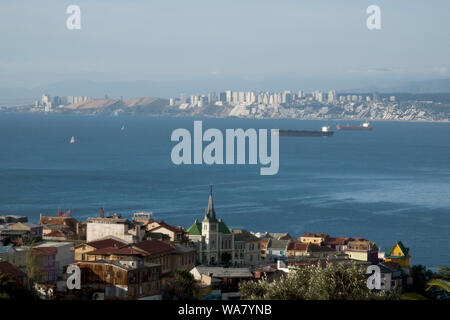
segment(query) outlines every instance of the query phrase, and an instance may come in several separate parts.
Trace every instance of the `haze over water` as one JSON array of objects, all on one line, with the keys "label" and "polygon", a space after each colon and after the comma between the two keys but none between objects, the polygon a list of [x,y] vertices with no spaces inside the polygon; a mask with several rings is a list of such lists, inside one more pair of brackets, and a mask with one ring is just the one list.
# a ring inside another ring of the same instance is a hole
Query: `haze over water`
[{"label": "haze over water", "polygon": [[[192,132],[194,119],[127,116],[120,117],[97,116],[25,115],[1,114],[0,122],[0,214],[15,214],[28,215],[33,223],[38,221],[39,213],[55,215],[57,210],[73,209],[72,216],[83,220],[89,216],[97,216],[100,207],[104,207],[107,215],[116,212],[129,216],[140,210],[153,211],[155,219],[163,219],[169,223],[189,227],[195,219],[202,219],[207,203],[209,184],[213,182],[216,213],[232,228],[245,228],[251,231],[287,232],[298,237],[305,232],[323,232],[335,236],[363,237],[375,241],[383,250],[400,240],[411,249],[414,264],[420,263],[432,267],[450,264],[449,226],[450,222],[450,125],[443,123],[420,123],[374,122],[373,132],[335,132],[334,136],[327,138],[310,137],[306,138],[280,137],[280,170],[276,176],[259,176],[260,165],[215,165],[211,166],[185,165],[177,166],[171,163],[170,152],[175,143],[170,141],[170,133],[177,128],[186,128]],[[326,121],[223,119],[203,119],[203,128],[240,128],[319,129]],[[328,121],[331,127],[349,122]],[[71,145],[68,140],[75,135],[76,143]]]}]

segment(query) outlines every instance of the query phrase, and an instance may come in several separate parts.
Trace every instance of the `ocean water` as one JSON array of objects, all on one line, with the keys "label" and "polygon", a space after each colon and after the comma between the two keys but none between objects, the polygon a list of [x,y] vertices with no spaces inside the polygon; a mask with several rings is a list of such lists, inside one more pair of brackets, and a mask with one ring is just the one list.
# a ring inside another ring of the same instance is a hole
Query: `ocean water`
[{"label": "ocean water", "polygon": [[[400,240],[410,248],[414,264],[420,263],[432,267],[450,265],[449,227],[450,223],[450,124],[436,123],[373,122],[375,129],[370,132],[335,132],[334,136],[326,138],[310,137],[306,138],[280,137],[280,172],[273,176],[260,176],[260,165],[173,165],[170,157],[171,149],[176,143],[170,141],[171,132],[178,127],[193,131],[193,118],[170,118],[139,116],[78,116],[11,114],[0,114],[0,214],[28,215],[31,221],[38,221],[40,213],[52,215],[58,210],[72,209],[72,215],[79,219],[98,215],[99,207],[104,207],[106,214],[119,213],[129,217],[137,210],[153,211],[155,218],[165,220],[169,223],[189,227],[195,219],[202,219],[208,199],[209,184],[213,182],[216,213],[232,228],[245,228],[252,231],[288,232],[292,235],[300,235],[304,232],[322,232],[337,236],[363,237],[373,240],[384,250]],[[238,119],[203,119],[203,128],[245,128],[318,129],[325,124],[335,127],[336,121],[263,120]],[[78,142],[72,145],[68,142],[73,134]]]}]

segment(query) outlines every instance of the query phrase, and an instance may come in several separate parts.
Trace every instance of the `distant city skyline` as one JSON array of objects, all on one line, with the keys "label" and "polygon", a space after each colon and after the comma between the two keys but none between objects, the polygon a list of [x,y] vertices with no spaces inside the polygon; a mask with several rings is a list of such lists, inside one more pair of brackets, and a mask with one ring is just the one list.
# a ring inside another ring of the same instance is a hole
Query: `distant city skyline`
[{"label": "distant city skyline", "polygon": [[[2,48],[0,55],[0,88],[31,88],[67,81],[121,82],[146,81],[172,85],[175,92],[192,90],[183,86],[186,82],[199,89],[211,83],[205,90],[216,90],[220,87],[244,87],[257,90],[266,88],[272,83],[282,82],[283,87],[302,87],[309,90],[304,84],[309,83],[311,87],[327,90],[334,87],[338,90],[385,85],[394,85],[402,82],[450,78],[450,22],[447,17],[450,7],[448,1],[421,2],[380,0],[375,3],[381,7],[382,30],[368,30],[366,26],[366,9],[374,1],[286,1],[281,4],[264,0],[251,0],[239,3],[201,0],[186,1],[127,1],[79,0],[74,2],[45,0],[38,3],[0,1],[0,24]],[[67,30],[66,25],[66,9],[71,3],[81,7],[81,30]],[[175,93],[151,88],[149,95],[169,96]],[[261,87],[251,86],[256,83]]]}]

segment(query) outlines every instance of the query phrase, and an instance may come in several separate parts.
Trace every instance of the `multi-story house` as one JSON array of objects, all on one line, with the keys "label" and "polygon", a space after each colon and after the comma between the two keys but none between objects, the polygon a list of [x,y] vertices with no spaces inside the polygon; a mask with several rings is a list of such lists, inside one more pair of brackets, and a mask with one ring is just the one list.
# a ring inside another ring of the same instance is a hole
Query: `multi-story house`
[{"label": "multi-story house", "polygon": [[56,248],[55,263],[56,278],[59,279],[63,277],[64,271],[64,267],[74,262],[74,257],[73,242],[44,242],[35,246],[36,249],[43,248]]},{"label": "multi-story house", "polygon": [[196,261],[196,252],[194,248],[180,245],[174,245],[175,249],[171,255],[171,270],[186,270],[188,271],[195,267]]},{"label": "multi-story house", "polygon": [[83,261],[72,263],[81,269],[81,288],[83,292],[88,292],[92,295],[106,299],[129,298],[136,299],[158,295],[161,293],[161,266],[156,264],[141,264],[133,266],[126,262],[110,261]]},{"label": "multi-story house", "polygon": [[169,225],[163,221],[155,221],[148,223],[146,226],[146,230],[151,233],[161,233],[169,236],[170,237],[170,241],[174,243],[184,243],[187,241],[186,232],[182,227]]},{"label": "multi-story house", "polygon": [[41,225],[29,223],[28,222],[22,223],[24,222],[18,222],[11,224],[8,226],[8,230],[17,231],[26,231],[28,235],[29,238],[42,238],[43,232],[42,234],[43,229]]},{"label": "multi-story house", "polygon": [[81,240],[86,240],[86,223],[80,222],[74,218],[69,215],[71,211],[70,210],[64,214],[62,211],[58,211],[57,216],[43,216],[41,213],[40,220],[40,224],[43,228],[43,240],[56,241]]},{"label": "multi-story house", "polygon": [[127,242],[121,239],[117,238],[113,236],[109,236],[102,239],[99,239],[91,242],[80,244],[74,247],[75,261],[83,261],[87,260],[86,254],[90,252],[95,250],[100,249],[111,247],[121,247],[127,245]]},{"label": "multi-story house", "polygon": [[194,224],[187,230],[189,239],[194,243],[197,253],[197,259],[198,263],[208,265],[226,265],[234,263],[234,235],[230,231],[222,219],[217,220],[213,203],[212,190],[212,185],[210,189],[209,199],[204,218],[202,222],[195,220]]},{"label": "multi-story house", "polygon": [[324,245],[327,247],[334,249],[337,251],[346,251],[348,242],[352,240],[353,239],[341,237],[334,238],[332,237],[328,237],[330,238],[325,239]]},{"label": "multi-story house", "polygon": [[299,238],[299,241],[303,243],[310,243],[320,245],[324,244],[327,240],[328,240],[329,236],[328,234],[314,233],[305,232],[303,236]]},{"label": "multi-story house", "polygon": [[[177,245],[171,245],[159,240],[154,239],[152,240],[145,240],[134,244],[116,245],[108,246],[88,251],[84,251],[84,261],[128,261],[130,265],[135,266],[141,264],[159,264],[161,267],[161,273],[165,275],[172,273],[175,270],[190,270],[195,264],[195,249]],[[88,246],[100,246],[95,243],[89,243]],[[107,241],[105,238],[103,245]]]},{"label": "multi-story house", "polygon": [[123,240],[129,243],[135,243],[141,241],[145,235],[145,226],[139,223],[133,223],[127,219],[122,217],[118,214],[114,214],[113,216],[105,217],[102,209],[100,212],[100,217],[96,218],[87,218],[87,232],[86,241],[89,242],[109,236],[114,236]]},{"label": "multi-story house", "polygon": [[411,257],[409,252],[409,248],[405,247],[401,241],[397,241],[391,249],[386,251],[385,254],[385,261],[388,262],[395,262],[399,264],[402,268],[410,268],[410,263]]},{"label": "multi-story house", "polygon": [[260,251],[261,261],[263,261],[267,260],[267,250],[270,239],[268,238],[262,238],[264,239],[260,239]]},{"label": "multi-story house", "polygon": [[357,240],[355,241],[349,241],[347,245],[347,249],[345,251],[349,258],[354,260],[370,262],[374,264],[378,264],[378,248],[374,242],[366,240]]},{"label": "multi-story house", "polygon": [[408,276],[403,270],[399,264],[391,261],[392,262],[383,262],[378,265],[380,267],[381,275],[381,289],[385,291],[401,291],[406,289]]},{"label": "multi-story house", "polygon": [[30,265],[34,265],[37,270],[36,274],[33,280],[38,283],[52,283],[57,280],[56,275],[57,275],[56,262],[57,248],[53,247],[40,247],[36,248],[31,248],[32,252],[32,256],[26,259],[34,259],[34,262],[27,261]]},{"label": "multi-story house", "polygon": [[300,257],[304,257],[309,255],[308,246],[309,248],[309,243],[295,242],[291,242],[288,246],[286,252],[286,257],[289,259],[294,259]]},{"label": "multi-story house", "polygon": [[267,255],[267,261],[276,261],[285,259],[287,248],[289,244],[292,241],[288,240],[278,240],[270,239],[268,244],[266,257]]},{"label": "multi-story house", "polygon": [[14,256],[15,252],[15,250],[12,244],[10,245],[4,246],[0,246],[0,261],[5,261],[11,263],[12,263],[12,257]]},{"label": "multi-story house", "polygon": [[295,243],[290,242],[288,246],[286,256],[290,260],[301,259],[305,257],[319,259],[334,258],[338,252],[334,249],[328,247],[306,242],[306,243],[299,242]]},{"label": "multi-story house", "polygon": [[261,260],[261,256],[260,239],[246,230],[242,229],[235,229],[231,231],[234,235],[234,266],[255,266],[260,264]]}]

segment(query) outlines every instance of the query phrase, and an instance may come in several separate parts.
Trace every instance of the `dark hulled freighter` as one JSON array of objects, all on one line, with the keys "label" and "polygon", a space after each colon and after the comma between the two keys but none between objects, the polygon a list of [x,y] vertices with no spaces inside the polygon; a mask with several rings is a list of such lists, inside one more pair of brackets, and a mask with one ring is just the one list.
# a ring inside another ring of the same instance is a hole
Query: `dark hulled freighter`
[{"label": "dark hulled freighter", "polygon": [[330,127],[328,126],[324,126],[320,131],[302,130],[279,130],[279,136],[283,136],[302,137],[324,137],[331,136],[335,133],[332,131],[330,131]]}]

